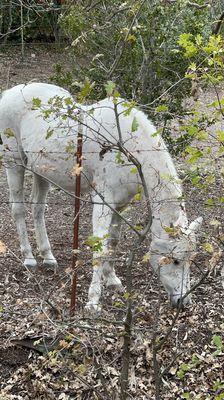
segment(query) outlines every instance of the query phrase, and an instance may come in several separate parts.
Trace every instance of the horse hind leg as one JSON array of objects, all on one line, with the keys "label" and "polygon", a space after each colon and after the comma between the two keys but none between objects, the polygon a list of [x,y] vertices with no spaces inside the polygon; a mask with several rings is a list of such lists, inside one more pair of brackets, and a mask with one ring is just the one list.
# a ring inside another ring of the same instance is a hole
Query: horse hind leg
[{"label": "horse hind leg", "polygon": [[50,188],[50,184],[43,178],[35,174],[34,174],[32,194],[31,196],[32,202],[32,211],[34,223],[36,239],[38,248],[40,252],[40,254],[43,259],[43,265],[49,267],[53,267],[57,266],[57,262],[52,253],[50,243],[48,237],[46,228],[44,215],[46,204],[46,199],[48,192]]},{"label": "horse hind leg", "polygon": [[34,268],[37,264],[35,259],[32,253],[31,246],[29,242],[26,225],[25,218],[24,195],[23,187],[24,183],[24,176],[25,172],[24,167],[20,166],[15,166],[17,167],[7,168],[6,171],[7,179],[9,187],[10,195],[10,200],[12,207],[12,215],[16,225],[20,243],[21,252],[24,258],[24,266]]}]

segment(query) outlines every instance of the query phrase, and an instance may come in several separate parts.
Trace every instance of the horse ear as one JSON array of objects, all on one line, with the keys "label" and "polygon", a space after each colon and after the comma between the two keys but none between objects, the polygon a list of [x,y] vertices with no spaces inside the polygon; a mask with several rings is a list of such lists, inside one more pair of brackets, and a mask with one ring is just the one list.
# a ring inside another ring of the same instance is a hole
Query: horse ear
[{"label": "horse ear", "polygon": [[201,217],[199,217],[193,221],[189,226],[186,233],[189,235],[191,235],[193,232],[194,234],[198,232],[202,224],[203,220],[203,218]]}]

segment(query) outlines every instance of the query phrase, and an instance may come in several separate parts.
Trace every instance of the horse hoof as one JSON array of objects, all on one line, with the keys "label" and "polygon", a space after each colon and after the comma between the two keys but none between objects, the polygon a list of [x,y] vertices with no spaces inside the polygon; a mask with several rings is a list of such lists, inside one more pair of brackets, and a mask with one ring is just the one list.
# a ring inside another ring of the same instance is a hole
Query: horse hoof
[{"label": "horse hoof", "polygon": [[108,285],[107,287],[108,289],[117,293],[122,293],[124,292],[124,288],[122,284],[118,284],[120,285],[116,284],[117,285],[112,284],[113,285]]},{"label": "horse hoof", "polygon": [[101,306],[99,304],[95,304],[90,302],[88,302],[85,307],[85,311],[87,314],[88,315],[95,318],[99,316],[101,313]]},{"label": "horse hoof", "polygon": [[37,263],[35,259],[33,258],[27,258],[26,260],[25,258],[24,265],[26,267],[32,269],[36,269],[37,267]]},{"label": "horse hoof", "polygon": [[56,259],[52,258],[54,259],[50,259],[50,258],[48,259],[44,259],[43,262],[43,266],[47,268],[52,268],[52,269],[57,267],[58,265]]}]

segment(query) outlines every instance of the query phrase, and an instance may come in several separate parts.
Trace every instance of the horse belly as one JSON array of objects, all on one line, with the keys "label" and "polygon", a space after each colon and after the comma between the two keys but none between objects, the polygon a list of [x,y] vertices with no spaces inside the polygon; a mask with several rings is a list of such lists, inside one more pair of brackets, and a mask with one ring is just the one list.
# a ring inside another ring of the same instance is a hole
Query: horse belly
[{"label": "horse belly", "polygon": [[[57,121],[55,120],[51,125],[41,118],[35,118],[34,115],[29,114],[23,121],[21,128],[21,142],[23,151],[27,159],[27,168],[42,176],[57,186],[70,192],[75,192],[75,177],[82,171],[77,167],[76,152],[77,133],[76,129],[67,132],[57,126]],[[92,174],[88,164],[85,168],[85,174],[90,182],[92,179]],[[89,187],[88,183],[83,179],[82,186],[83,192],[87,191]],[[52,129],[52,136],[50,129]],[[50,136],[48,137],[48,132]]]},{"label": "horse belly", "polygon": [[[28,168],[34,172],[40,175],[50,182],[63,189],[70,192],[74,192],[75,190],[76,176],[80,174],[81,170],[77,165],[76,161],[76,157],[69,157],[65,158],[64,154],[60,153],[56,156],[42,152],[37,158],[33,155],[28,155]],[[82,178],[82,192],[87,192],[89,189],[86,179]],[[92,181],[92,173],[85,168],[85,174],[90,182]]]}]

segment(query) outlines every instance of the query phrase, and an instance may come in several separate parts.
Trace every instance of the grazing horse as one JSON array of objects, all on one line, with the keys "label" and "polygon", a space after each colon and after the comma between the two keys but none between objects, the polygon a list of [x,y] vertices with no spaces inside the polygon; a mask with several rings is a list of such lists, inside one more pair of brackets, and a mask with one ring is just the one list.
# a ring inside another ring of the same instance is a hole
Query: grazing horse
[{"label": "grazing horse", "polygon": [[[32,209],[37,243],[44,265],[54,267],[57,263],[52,253],[45,225],[44,213],[47,195],[51,182],[69,192],[73,192],[75,187],[74,157],[78,131],[81,123],[83,134],[83,149],[84,157],[82,175],[82,192],[91,190],[93,206],[92,224],[93,228],[93,236],[102,239],[102,248],[93,255],[93,274],[88,296],[87,308],[94,311],[100,310],[100,300],[102,279],[108,287],[121,288],[121,282],[115,273],[112,262],[121,224],[119,213],[133,198],[139,191],[140,179],[137,173],[133,173],[133,164],[122,154],[118,152],[116,145],[121,140],[125,149],[137,159],[141,166],[149,195],[152,217],[150,254],[150,262],[169,295],[172,305],[176,306],[184,296],[183,303],[187,304],[191,298],[186,294],[190,287],[189,270],[192,251],[196,243],[195,234],[202,222],[202,218],[197,219],[189,225],[186,214],[180,181],[170,155],[162,139],[144,113],[133,107],[128,108],[127,102],[120,100],[116,106],[116,113],[113,99],[108,98],[91,105],[77,105],[68,92],[60,87],[43,83],[33,83],[25,85],[19,85],[3,92],[0,102],[0,132],[3,143],[3,150],[12,207],[12,214],[16,224],[25,265],[32,268],[36,266],[36,261],[33,255],[29,241],[25,221],[25,210],[23,200],[24,173],[26,168],[33,171]],[[78,119],[82,113],[82,123]]]}]

